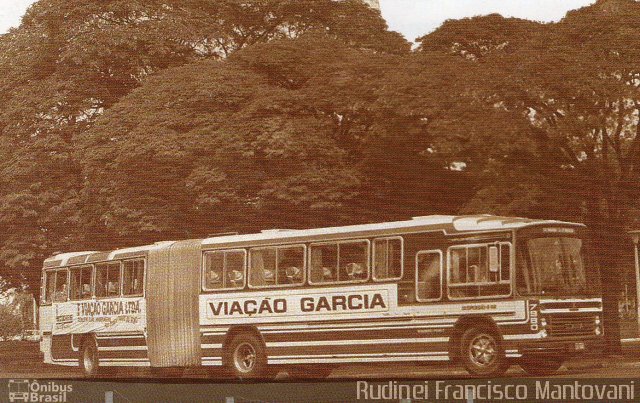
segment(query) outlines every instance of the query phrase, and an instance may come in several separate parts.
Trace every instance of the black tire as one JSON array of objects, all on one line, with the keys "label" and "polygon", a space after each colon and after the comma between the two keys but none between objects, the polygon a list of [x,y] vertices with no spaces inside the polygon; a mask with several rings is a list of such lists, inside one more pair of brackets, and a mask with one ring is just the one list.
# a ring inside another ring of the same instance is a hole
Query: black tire
[{"label": "black tire", "polygon": [[333,367],[329,365],[297,365],[287,367],[287,372],[291,378],[295,379],[314,380],[321,380],[326,378],[330,375],[333,370]]},{"label": "black tire", "polygon": [[519,366],[528,374],[532,376],[547,376],[555,374],[560,369],[563,364],[564,360],[554,357],[545,357],[541,356],[537,357],[531,357],[523,356],[518,362]]},{"label": "black tire", "polygon": [[460,340],[460,348],[459,357],[460,361],[471,375],[479,377],[497,377],[503,375],[510,366],[509,361],[506,359],[501,339],[495,331],[480,327],[474,327],[464,332]]},{"label": "black tire", "polygon": [[97,344],[95,338],[91,337],[86,337],[83,341],[80,348],[79,353],[79,364],[85,376],[91,378],[97,376],[99,371],[99,364],[98,351]]},{"label": "black tire", "polygon": [[230,376],[237,379],[250,379],[267,378],[271,377],[273,371],[268,368],[266,351],[263,344],[259,338],[250,333],[241,333],[233,338],[228,347],[225,362],[226,369]]}]

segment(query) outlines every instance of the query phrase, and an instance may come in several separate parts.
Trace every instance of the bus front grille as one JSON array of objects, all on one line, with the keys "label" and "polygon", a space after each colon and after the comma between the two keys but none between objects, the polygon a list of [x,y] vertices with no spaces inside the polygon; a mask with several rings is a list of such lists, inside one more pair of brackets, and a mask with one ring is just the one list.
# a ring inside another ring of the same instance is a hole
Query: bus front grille
[{"label": "bus front grille", "polygon": [[595,322],[596,318],[595,315],[573,314],[558,314],[549,316],[547,329],[549,336],[556,337],[568,337],[591,336],[595,335],[596,324]]}]

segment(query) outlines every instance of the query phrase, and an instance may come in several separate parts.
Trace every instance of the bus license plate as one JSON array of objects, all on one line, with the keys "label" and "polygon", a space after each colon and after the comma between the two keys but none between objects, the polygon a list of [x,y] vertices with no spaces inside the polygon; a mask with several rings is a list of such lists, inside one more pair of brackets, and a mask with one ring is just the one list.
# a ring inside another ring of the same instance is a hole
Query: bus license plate
[{"label": "bus license plate", "polygon": [[575,349],[576,351],[581,350],[585,350],[585,344],[582,342],[576,342],[575,345]]}]

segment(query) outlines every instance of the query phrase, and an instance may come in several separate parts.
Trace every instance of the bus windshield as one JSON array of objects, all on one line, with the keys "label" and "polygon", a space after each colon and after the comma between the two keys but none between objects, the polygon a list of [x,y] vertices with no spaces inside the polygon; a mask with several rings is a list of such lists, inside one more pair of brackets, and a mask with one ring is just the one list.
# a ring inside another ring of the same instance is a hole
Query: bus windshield
[{"label": "bus windshield", "polygon": [[521,295],[581,296],[586,295],[592,295],[598,291],[598,287],[589,280],[583,257],[583,242],[580,238],[566,237],[542,237],[525,240],[525,247],[521,250],[520,263],[518,273],[518,290]]}]

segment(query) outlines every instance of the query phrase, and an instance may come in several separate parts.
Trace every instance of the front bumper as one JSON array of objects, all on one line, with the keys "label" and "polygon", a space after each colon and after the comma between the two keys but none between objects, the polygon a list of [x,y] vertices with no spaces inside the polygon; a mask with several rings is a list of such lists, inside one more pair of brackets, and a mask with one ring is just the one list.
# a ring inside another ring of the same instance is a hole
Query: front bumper
[{"label": "front bumper", "polygon": [[600,355],[605,349],[605,342],[603,336],[596,336],[589,338],[561,338],[550,338],[522,343],[518,346],[518,350],[521,354],[526,355],[534,354],[539,355],[556,355],[569,356],[585,354],[589,354]]}]

